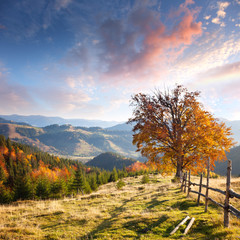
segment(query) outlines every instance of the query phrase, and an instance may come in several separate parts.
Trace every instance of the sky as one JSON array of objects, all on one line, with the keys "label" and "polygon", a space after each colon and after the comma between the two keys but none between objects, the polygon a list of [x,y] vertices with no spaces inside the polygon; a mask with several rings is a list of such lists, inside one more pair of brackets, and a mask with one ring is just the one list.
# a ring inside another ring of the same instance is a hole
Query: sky
[{"label": "sky", "polygon": [[190,91],[201,91],[201,101],[206,109],[217,117],[232,120],[240,120],[240,0],[223,1],[213,0],[82,0],[16,0],[6,1],[2,0],[0,6],[0,114],[9,114],[57,116],[67,118],[97,119],[113,121],[125,121],[132,116],[132,109],[129,105],[133,95],[140,92],[152,94],[157,90],[172,89],[178,84],[182,84]]}]

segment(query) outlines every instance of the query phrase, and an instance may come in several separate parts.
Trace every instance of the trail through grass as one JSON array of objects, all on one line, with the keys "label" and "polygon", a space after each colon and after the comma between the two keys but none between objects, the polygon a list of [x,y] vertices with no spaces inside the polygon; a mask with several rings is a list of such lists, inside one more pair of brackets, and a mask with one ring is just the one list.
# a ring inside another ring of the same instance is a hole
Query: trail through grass
[{"label": "trail through grass", "polygon": [[[210,204],[208,213],[204,213],[204,205],[197,206],[196,201],[196,195],[191,196],[194,198],[186,198],[186,194],[180,192],[179,185],[171,183],[171,177],[164,178],[159,175],[152,175],[148,184],[142,184],[142,177],[124,179],[125,185],[121,190],[117,190],[116,183],[111,183],[101,187],[98,191],[92,194],[70,199],[45,201],[30,201],[20,202],[7,206],[0,206],[0,239],[74,239],[78,240],[97,239],[137,239],[145,239],[147,240],[156,239],[240,239],[240,221],[231,216],[231,226],[228,230],[223,228],[223,210],[216,207]],[[183,236],[184,229],[190,220],[180,228],[174,235],[170,236],[170,233],[187,215],[195,218],[195,222],[187,235]]]}]

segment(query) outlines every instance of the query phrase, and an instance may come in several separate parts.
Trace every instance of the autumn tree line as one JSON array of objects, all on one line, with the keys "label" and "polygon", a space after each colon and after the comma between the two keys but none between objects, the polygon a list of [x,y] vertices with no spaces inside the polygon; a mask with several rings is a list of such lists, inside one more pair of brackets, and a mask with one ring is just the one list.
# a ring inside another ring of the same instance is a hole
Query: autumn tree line
[{"label": "autumn tree line", "polygon": [[115,168],[111,171],[102,170],[98,168],[90,168],[77,161],[58,157],[41,151],[38,148],[14,142],[9,139],[7,139],[2,135],[0,135],[0,203],[9,203],[13,201],[31,199],[39,199],[60,198],[74,194],[86,194],[97,190],[100,185],[110,182],[114,182],[124,177],[131,176],[142,173],[142,170],[136,171],[127,171],[126,168],[119,170]]}]

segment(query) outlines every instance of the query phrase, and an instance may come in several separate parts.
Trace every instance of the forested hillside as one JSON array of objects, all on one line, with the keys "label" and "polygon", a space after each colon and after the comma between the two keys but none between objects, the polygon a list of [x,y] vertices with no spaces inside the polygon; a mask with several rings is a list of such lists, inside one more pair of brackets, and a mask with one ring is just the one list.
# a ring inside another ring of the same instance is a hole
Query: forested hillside
[{"label": "forested hillside", "polygon": [[112,181],[116,181],[119,177],[123,177],[128,175],[127,171],[122,171],[114,169],[112,172],[88,167],[76,161],[57,157],[41,151],[37,147],[32,147],[11,141],[9,138],[7,139],[2,135],[0,135],[0,203],[6,203],[20,199],[36,199],[59,198],[70,194],[74,194],[78,192],[89,193],[97,189],[99,185]]},{"label": "forested hillside", "polygon": [[116,169],[121,169],[125,167],[127,167],[135,163],[136,161],[136,160],[131,158],[127,158],[118,154],[110,152],[106,152],[99,155],[87,163],[87,165],[102,168],[108,170],[113,170],[114,167],[118,168]]},{"label": "forested hillside", "polygon": [[120,131],[106,130],[99,127],[93,127],[89,128],[81,127],[74,127],[70,125],[58,125],[56,124],[41,128],[10,123],[0,123],[0,133],[9,138],[15,141],[26,144],[39,147],[41,150],[67,157],[89,157],[89,159],[93,158],[101,153],[110,151],[119,153],[131,157],[136,157],[140,155],[135,152],[136,148],[132,144],[132,132],[126,131]]}]

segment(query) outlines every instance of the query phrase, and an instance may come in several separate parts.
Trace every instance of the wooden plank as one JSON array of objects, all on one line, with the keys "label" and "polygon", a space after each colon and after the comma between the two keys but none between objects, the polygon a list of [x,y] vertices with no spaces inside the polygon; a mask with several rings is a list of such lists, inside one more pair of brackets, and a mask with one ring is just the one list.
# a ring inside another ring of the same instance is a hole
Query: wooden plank
[{"label": "wooden plank", "polygon": [[228,160],[227,174],[226,189],[226,193],[224,212],[224,227],[229,227],[229,201],[230,193],[229,193],[231,181],[231,175],[232,165],[231,160]]},{"label": "wooden plank", "polygon": [[227,192],[216,188],[208,187],[209,189],[210,190],[221,193],[221,194],[225,195],[226,193]]},{"label": "wooden plank", "polygon": [[233,212],[231,213],[235,213],[233,214],[239,218],[240,218],[240,211],[231,205],[229,203],[229,209]]},{"label": "wooden plank", "polygon": [[186,235],[189,230],[192,226],[194,222],[195,218],[193,217],[190,221],[184,232],[184,235]]},{"label": "wooden plank", "polygon": [[225,208],[225,206],[223,204],[219,203],[212,199],[213,198],[208,197],[208,200],[212,201],[213,203],[223,208]]},{"label": "wooden plank", "polygon": [[190,192],[192,193],[199,194],[204,197],[205,197],[207,196],[202,193],[196,192],[198,191],[191,190]]},{"label": "wooden plank", "polygon": [[205,206],[205,212],[207,212],[208,208],[208,193],[209,187],[208,189],[209,185],[209,180],[210,166],[210,160],[208,157],[207,166],[207,184],[206,191]]},{"label": "wooden plank", "polygon": [[229,191],[230,197],[235,197],[239,199],[240,199],[240,194],[239,194],[235,192],[231,189]]},{"label": "wooden plank", "polygon": [[183,173],[182,182],[181,187],[181,191],[183,191],[184,187],[184,182],[186,181],[185,177],[185,173]]},{"label": "wooden plank", "polygon": [[198,200],[197,201],[199,207],[201,194],[202,186],[202,179],[203,175],[201,173],[200,178],[199,189]]},{"label": "wooden plank", "polygon": [[191,187],[191,179],[190,181],[191,175],[191,170],[189,170],[188,181],[188,192],[187,197],[189,197],[189,194],[191,189],[190,185]]},{"label": "wooden plank", "polygon": [[184,218],[175,228],[170,234],[171,235],[172,235],[177,231],[179,227],[185,223],[190,217],[188,216]]},{"label": "wooden plank", "polygon": [[[214,191],[218,192],[224,195],[226,194],[226,191],[215,188],[209,187],[208,185],[208,189]],[[202,187],[207,188],[207,185],[203,184],[202,183]]]},{"label": "wooden plank", "polygon": [[184,193],[186,193],[187,181],[187,172],[185,172],[185,182],[184,189]]},{"label": "wooden plank", "polygon": [[228,211],[235,216],[240,219],[240,216],[236,213],[230,210]]}]

